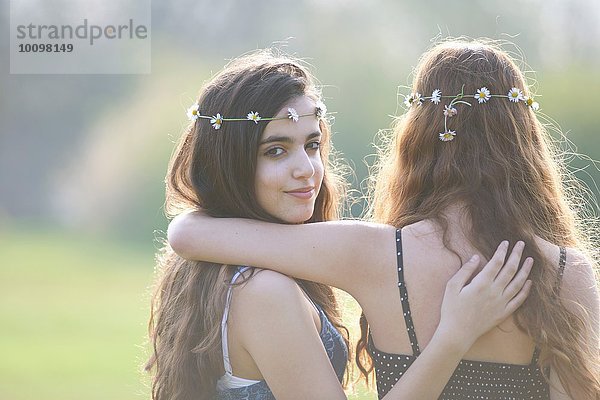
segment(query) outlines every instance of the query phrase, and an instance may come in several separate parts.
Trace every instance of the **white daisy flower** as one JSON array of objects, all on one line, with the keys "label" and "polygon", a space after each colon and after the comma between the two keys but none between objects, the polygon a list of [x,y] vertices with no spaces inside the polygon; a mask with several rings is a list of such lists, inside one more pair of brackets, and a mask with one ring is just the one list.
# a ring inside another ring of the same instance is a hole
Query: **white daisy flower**
[{"label": "white daisy flower", "polygon": [[223,117],[219,114],[221,113],[217,113],[216,116],[212,116],[212,117],[210,120],[210,122],[215,130],[221,129],[220,128],[223,122]]},{"label": "white daisy flower", "polygon": [[195,103],[187,110],[187,116],[190,121],[195,121],[199,118],[200,112],[199,108],[199,104]]},{"label": "white daisy flower", "polygon": [[294,122],[298,122],[299,116],[297,112],[294,108],[288,108],[288,118],[294,121]]},{"label": "white daisy flower", "polygon": [[430,101],[436,105],[440,103],[442,93],[440,89],[436,89],[432,92],[431,96]]},{"label": "white daisy flower", "polygon": [[414,104],[421,105],[423,101],[421,94],[417,92],[418,93],[415,93],[413,97],[413,101],[412,104]]},{"label": "white daisy flower", "polygon": [[440,133],[439,134],[439,138],[440,140],[445,142],[453,140],[456,135],[456,132],[451,130],[447,130],[447,131]]},{"label": "white daisy flower", "polygon": [[251,110],[251,112],[247,114],[247,119],[255,122],[255,124],[259,124],[258,123],[261,119],[261,118],[258,113],[259,112],[252,112]]},{"label": "white daisy flower", "polygon": [[476,94],[474,96],[475,100],[476,98],[480,104],[482,103],[486,103],[491,97],[490,90],[486,88],[488,87],[483,87],[479,89],[478,89]]},{"label": "white daisy flower", "polygon": [[524,101],[524,97],[522,92],[520,89],[516,88],[513,87],[508,93],[507,97],[508,95],[509,100],[516,103],[520,101]]},{"label": "white daisy flower", "polygon": [[410,93],[412,94],[406,96],[405,99],[404,103],[409,109],[413,104],[421,105],[423,100],[421,94],[417,92],[418,93]]},{"label": "white daisy flower", "polygon": [[451,118],[452,117],[456,115],[457,115],[457,109],[451,106],[445,105],[444,106],[444,116]]},{"label": "white daisy flower", "polygon": [[526,105],[532,109],[534,111],[538,111],[539,109],[539,103],[534,101],[533,97],[525,97],[524,102],[525,100]]},{"label": "white daisy flower", "polygon": [[414,105],[414,104],[421,105],[423,101],[422,96],[421,94],[417,92],[412,95],[412,100],[411,104]]},{"label": "white daisy flower", "polygon": [[315,111],[317,118],[324,118],[327,112],[327,108],[323,102],[319,100],[316,104],[316,111]]}]

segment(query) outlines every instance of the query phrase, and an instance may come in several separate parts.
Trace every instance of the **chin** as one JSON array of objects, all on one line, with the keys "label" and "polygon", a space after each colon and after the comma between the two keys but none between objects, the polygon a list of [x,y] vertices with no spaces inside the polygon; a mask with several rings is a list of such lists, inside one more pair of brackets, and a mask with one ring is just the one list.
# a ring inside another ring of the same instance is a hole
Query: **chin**
[{"label": "chin", "polygon": [[283,219],[282,220],[289,224],[300,224],[304,223],[312,217],[313,213],[313,209],[311,209],[304,212],[292,213],[288,213],[279,218]]},{"label": "chin", "polygon": [[298,218],[287,216],[284,220],[286,223],[291,224],[300,224],[304,223],[312,217],[310,216],[306,217],[298,217]]}]

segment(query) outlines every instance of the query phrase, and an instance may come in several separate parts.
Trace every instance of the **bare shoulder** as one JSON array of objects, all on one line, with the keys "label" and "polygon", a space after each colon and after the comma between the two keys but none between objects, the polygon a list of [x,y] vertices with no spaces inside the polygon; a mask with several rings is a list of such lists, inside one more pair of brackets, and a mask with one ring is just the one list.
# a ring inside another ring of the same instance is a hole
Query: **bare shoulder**
[{"label": "bare shoulder", "polygon": [[433,237],[437,239],[443,231],[441,227],[432,220],[422,220],[406,226],[402,230],[404,235],[411,235],[417,238],[428,240]]},{"label": "bare shoulder", "polygon": [[587,283],[595,282],[595,272],[593,264],[586,256],[586,255],[579,250],[574,248],[567,248],[567,258],[566,262],[565,273],[569,270],[570,279],[576,282]]},{"label": "bare shoulder", "polygon": [[243,327],[255,329],[258,324],[268,329],[274,325],[278,326],[283,323],[296,326],[300,329],[299,321],[304,318],[304,322],[314,321],[313,325],[318,329],[318,315],[313,305],[299,285],[294,279],[286,275],[270,270],[255,269],[254,273],[251,277],[247,274],[245,282],[233,288],[232,316]]},{"label": "bare shoulder", "polygon": [[[446,246],[443,239],[444,233],[443,229],[435,222],[430,220],[422,220],[402,228],[402,237],[404,252],[404,264],[411,264],[419,266],[419,275],[427,276],[430,279],[435,279],[443,283],[455,272],[456,266],[461,264],[459,259],[456,254],[449,250]],[[459,250],[465,250],[463,245]],[[467,251],[460,251],[466,255]],[[453,244],[458,243],[453,240]],[[442,273],[443,270],[448,273]]]},{"label": "bare shoulder", "polygon": [[250,353],[265,345],[265,341],[273,344],[281,334],[289,336],[294,332],[308,334],[319,331],[318,316],[312,305],[295,280],[283,274],[268,270],[255,270],[254,275],[250,277],[243,283],[234,288],[230,315],[231,326],[241,345]]},{"label": "bare shoulder", "polygon": [[254,269],[254,274],[251,276],[248,270],[244,275],[247,280],[234,289],[235,296],[239,302],[258,305],[276,300],[282,302],[294,301],[296,299],[301,299],[303,295],[300,288],[294,279],[286,275],[270,270]]},{"label": "bare shoulder", "polygon": [[571,248],[567,248],[567,255],[565,268],[563,276],[562,289],[562,294],[565,298],[574,300],[580,302],[586,302],[593,301],[598,302],[598,282],[596,272],[593,264],[582,252],[577,249]]},{"label": "bare shoulder", "polygon": [[[593,264],[586,256],[583,252],[575,248],[566,248],[566,261],[563,273],[561,288],[568,292],[579,290],[586,287],[594,287],[597,283]],[[560,254],[560,247],[537,237],[536,243],[546,258],[548,262],[555,265],[558,273]]]},{"label": "bare shoulder", "polygon": [[[566,248],[566,261],[562,277],[560,296],[568,302],[575,303],[589,309],[587,311],[597,312],[598,304],[598,279],[594,264],[583,252],[575,248]],[[558,271],[560,252],[559,247],[538,238],[537,243],[540,249],[550,262],[554,261]]]}]

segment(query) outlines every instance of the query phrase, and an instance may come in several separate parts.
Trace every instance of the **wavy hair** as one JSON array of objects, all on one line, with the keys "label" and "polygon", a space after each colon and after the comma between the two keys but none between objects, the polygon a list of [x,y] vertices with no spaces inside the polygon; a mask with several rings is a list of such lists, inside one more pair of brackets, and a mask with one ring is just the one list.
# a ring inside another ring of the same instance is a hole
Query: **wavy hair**
[{"label": "wavy hair", "polygon": [[[213,399],[218,378],[224,373],[220,326],[226,294],[236,267],[185,260],[177,256],[167,244],[157,256],[158,277],[152,303],[149,333],[154,352],[146,365],[146,370],[153,370],[152,398],[156,400]],[[185,211],[200,209],[213,217],[240,217],[282,223],[264,210],[257,202],[254,186],[258,148],[266,123],[225,122],[217,132],[207,120],[198,118],[181,137],[170,162],[166,179],[166,212],[171,217]],[[309,96],[317,101],[321,96],[314,81],[306,67],[297,60],[266,50],[246,55],[234,60],[208,82],[201,91],[198,101],[201,112],[206,115],[244,116],[251,110],[267,116],[276,115],[287,103],[300,96]],[[323,137],[321,155],[325,168],[323,181],[310,222],[324,221],[338,218],[339,201],[344,188],[330,158],[330,128],[326,120],[321,119],[320,126]],[[296,280],[306,293],[320,306],[335,326],[343,332],[347,344],[347,330],[342,325],[335,295],[330,286],[307,281]]]},{"label": "wavy hair", "polygon": [[[547,366],[556,371],[566,390],[572,395],[575,388],[589,399],[597,399],[600,387],[598,357],[591,354],[581,339],[590,320],[566,307],[566,301],[559,296],[557,281],[557,260],[546,260],[535,241],[536,236],[557,245],[587,249],[590,244],[580,228],[586,224],[577,215],[563,186],[566,170],[549,135],[532,110],[522,102],[515,104],[507,99],[493,98],[481,106],[470,96],[471,107],[461,104],[456,105],[459,114],[448,120],[449,128],[456,131],[456,138],[449,142],[439,141],[438,134],[445,131],[442,103],[438,105],[428,101],[413,107],[394,125],[391,139],[384,146],[372,188],[371,216],[375,221],[401,227],[426,219],[437,221],[447,233],[448,223],[443,212],[452,205],[462,204],[470,219],[469,241],[485,256],[490,259],[498,242],[507,239],[511,241],[524,240],[526,244],[525,254],[537,260],[530,275],[533,285],[529,297],[515,314],[516,324],[532,338],[541,351],[539,364],[547,380]],[[521,88],[526,96],[531,95],[523,74],[513,59],[495,43],[485,41],[451,40],[434,46],[424,54],[416,69],[411,91],[428,94],[439,88],[443,94],[473,93],[485,85],[493,94],[504,94],[514,87]],[[363,314],[360,321],[361,334],[356,353],[358,367],[366,378],[373,371],[372,361],[366,349],[368,324]],[[445,233],[443,242],[448,246]]]}]

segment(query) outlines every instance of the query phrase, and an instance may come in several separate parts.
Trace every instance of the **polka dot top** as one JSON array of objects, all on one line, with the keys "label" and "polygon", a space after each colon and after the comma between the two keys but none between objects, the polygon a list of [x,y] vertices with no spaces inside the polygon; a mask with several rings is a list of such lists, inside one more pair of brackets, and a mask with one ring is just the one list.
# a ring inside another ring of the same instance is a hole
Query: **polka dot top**
[{"label": "polka dot top", "polygon": [[[488,362],[461,360],[439,398],[440,400],[469,399],[511,400],[518,399],[549,399],[549,384],[543,379],[542,372],[537,364],[539,351],[536,347],[529,365],[523,365]],[[408,369],[420,354],[420,350],[413,323],[410,310],[406,285],[404,280],[403,269],[401,231],[397,230],[396,236],[398,272],[398,284],[403,312],[408,334],[412,348],[413,355],[392,354],[380,351],[374,346],[372,338],[369,334],[369,350],[373,360],[376,373],[376,380],[379,399],[383,398]],[[566,248],[560,248],[559,272],[556,283],[560,283],[566,260]]]}]

